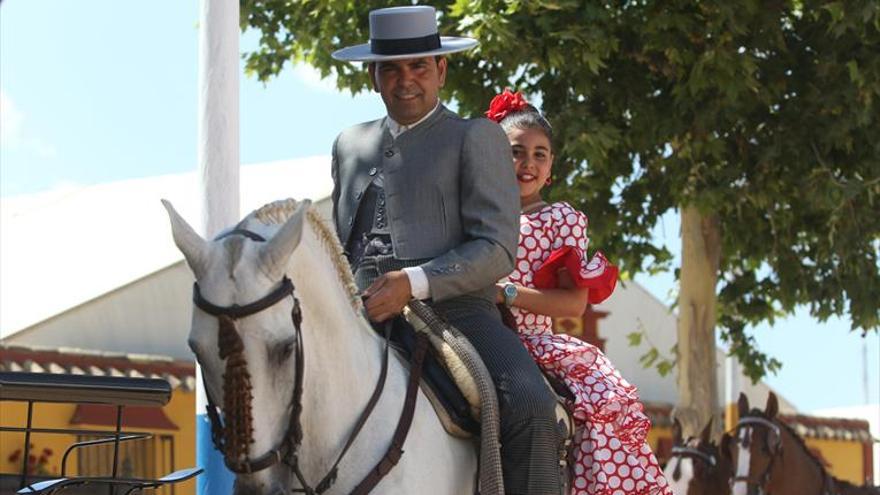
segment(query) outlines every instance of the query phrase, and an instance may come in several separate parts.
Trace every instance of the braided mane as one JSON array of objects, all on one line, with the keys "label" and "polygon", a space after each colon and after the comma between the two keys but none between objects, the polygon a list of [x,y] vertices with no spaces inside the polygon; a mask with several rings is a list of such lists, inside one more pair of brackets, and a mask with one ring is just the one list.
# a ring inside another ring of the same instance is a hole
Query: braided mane
[{"label": "braided mane", "polygon": [[[330,258],[339,279],[345,289],[353,309],[359,312],[362,308],[362,301],[357,295],[357,289],[351,269],[334,229],[320,215],[315,208],[310,208],[306,213],[306,219]],[[282,200],[278,200],[267,204],[255,210],[239,223],[239,227],[246,224],[250,219],[254,219],[266,225],[282,225],[293,213],[299,204],[296,200],[290,198]]]}]

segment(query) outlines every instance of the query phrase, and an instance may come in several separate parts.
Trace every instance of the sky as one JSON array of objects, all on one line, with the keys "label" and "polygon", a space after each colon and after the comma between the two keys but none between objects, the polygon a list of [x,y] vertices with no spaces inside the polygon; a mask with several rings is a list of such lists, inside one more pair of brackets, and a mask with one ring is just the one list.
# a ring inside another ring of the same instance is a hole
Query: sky
[{"label": "sky", "polygon": [[[189,171],[196,168],[198,19],[198,0],[158,0],[151,2],[120,2],[116,0],[3,0],[0,6],[0,194],[3,198],[58,188]],[[243,75],[240,81],[240,157],[243,164],[328,154],[334,138],[342,128],[385,114],[378,95],[342,93],[307,67],[287,67],[281,76],[264,84]],[[865,340],[851,332],[845,318],[818,323],[803,309],[772,327],[765,325],[748,330],[756,337],[759,348],[783,362],[783,370],[765,380],[803,412],[880,402],[880,338],[875,332]],[[666,243],[674,254],[680,253],[678,220],[669,213],[654,230],[657,241]],[[675,282],[671,273],[657,276],[635,278],[662,301],[670,303]],[[242,51],[256,46],[255,33],[244,33],[241,40]],[[868,371],[867,387],[862,376]]]}]

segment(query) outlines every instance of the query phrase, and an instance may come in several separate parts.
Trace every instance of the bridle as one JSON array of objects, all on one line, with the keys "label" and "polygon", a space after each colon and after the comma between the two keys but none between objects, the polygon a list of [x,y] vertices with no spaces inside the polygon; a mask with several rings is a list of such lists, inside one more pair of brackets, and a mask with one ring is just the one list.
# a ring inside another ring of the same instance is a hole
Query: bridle
[{"label": "bridle", "polygon": [[[216,449],[224,455],[224,462],[231,471],[240,474],[252,474],[281,463],[288,465],[297,478],[302,488],[291,490],[308,495],[318,495],[330,488],[336,480],[339,464],[360,432],[378,402],[382,392],[387,374],[391,325],[385,324],[385,343],[381,370],[375,389],[332,467],[314,488],[306,482],[299,465],[298,450],[302,442],[303,432],[301,423],[304,365],[302,330],[302,313],[298,299],[294,295],[294,285],[288,277],[284,275],[278,287],[259,300],[243,305],[218,306],[205,299],[201,294],[198,283],[194,283],[193,302],[200,309],[218,319],[221,336],[223,331],[238,333],[235,325],[236,321],[268,309],[289,296],[293,298],[291,318],[295,332],[295,343],[296,375],[291,399],[289,420],[286,431],[280,442],[264,454],[252,459],[245,455],[234,456],[224,438],[229,426],[220,418],[220,410],[212,399],[208,387],[204,386],[207,399],[207,413],[211,424],[212,440]],[[412,365],[404,408],[392,441],[384,457],[351,493],[367,494],[397,463],[402,453],[402,447],[412,420],[416,394],[428,341],[423,336],[418,342],[411,360]],[[243,229],[233,229],[217,237],[215,241],[231,235],[242,235],[256,242],[266,242],[259,234]]]},{"label": "bridle", "polygon": [[[768,419],[754,416],[747,416],[740,419],[735,428],[737,444],[739,441],[738,433],[744,426],[751,425],[763,427],[772,432],[775,436],[775,441],[771,443],[768,464],[761,474],[757,476],[748,475],[744,476],[733,476],[730,481],[731,487],[737,482],[742,481],[757,487],[760,493],[764,493],[771,473],[777,458],[781,456],[783,451],[782,446],[782,439],[780,427]],[[747,448],[747,446],[742,445],[741,448]]]},{"label": "bridle", "polygon": [[717,466],[717,460],[715,456],[711,454],[694,447],[678,446],[674,446],[671,450],[671,455],[675,456],[700,459],[710,466],[715,467]]}]

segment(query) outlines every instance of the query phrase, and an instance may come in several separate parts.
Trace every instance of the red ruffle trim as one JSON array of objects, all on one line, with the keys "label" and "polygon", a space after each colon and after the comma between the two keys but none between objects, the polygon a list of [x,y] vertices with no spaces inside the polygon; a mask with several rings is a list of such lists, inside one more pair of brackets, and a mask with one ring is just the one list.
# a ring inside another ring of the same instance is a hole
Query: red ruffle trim
[{"label": "red ruffle trim", "polygon": [[588,299],[589,304],[598,304],[605,300],[613,293],[618,279],[619,271],[617,267],[609,262],[601,252],[597,252],[585,268],[582,263],[583,252],[575,246],[565,246],[552,252],[548,258],[534,273],[533,282],[536,288],[547,289],[558,287],[558,271],[562,268],[566,268],[577,287],[590,289]]}]

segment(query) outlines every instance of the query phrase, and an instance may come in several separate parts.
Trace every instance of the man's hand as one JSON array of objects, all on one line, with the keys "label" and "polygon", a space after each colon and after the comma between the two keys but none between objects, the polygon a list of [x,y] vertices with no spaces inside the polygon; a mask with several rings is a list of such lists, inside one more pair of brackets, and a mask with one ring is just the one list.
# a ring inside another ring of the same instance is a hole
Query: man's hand
[{"label": "man's hand", "polygon": [[401,313],[404,307],[412,297],[409,278],[404,271],[393,271],[385,274],[376,279],[363,293],[367,313],[370,320],[377,322],[383,322]]}]

